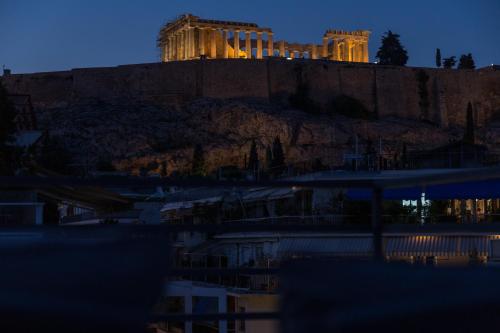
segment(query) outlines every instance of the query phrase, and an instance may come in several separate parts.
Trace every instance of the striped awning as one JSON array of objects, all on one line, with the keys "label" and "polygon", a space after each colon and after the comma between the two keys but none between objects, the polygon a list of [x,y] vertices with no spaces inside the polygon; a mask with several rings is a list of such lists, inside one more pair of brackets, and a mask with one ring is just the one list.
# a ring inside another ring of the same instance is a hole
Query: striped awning
[{"label": "striped awning", "polygon": [[[386,256],[399,257],[422,256],[436,256],[441,257],[464,256],[491,256],[490,243],[493,236],[485,235],[474,236],[460,235],[417,235],[405,236],[384,236],[384,252]],[[352,236],[345,236],[341,237],[292,237],[280,239],[278,247],[278,256],[285,256],[302,255],[323,256],[368,256],[373,254],[373,240],[371,236],[356,237]]]},{"label": "striped awning", "polygon": [[326,256],[330,255],[349,256],[365,256],[373,254],[373,242],[372,237],[347,237],[329,238],[309,237],[307,238],[284,238],[280,239],[278,249],[278,255],[282,256],[303,255],[307,255]]},{"label": "striped awning", "polygon": [[388,237],[386,242],[385,253],[389,256],[469,256],[474,255],[485,256],[489,255],[489,248],[490,236],[447,236],[425,235],[414,236]]},{"label": "striped awning", "polygon": [[386,255],[393,256],[444,256],[455,255],[457,240],[455,237],[441,236],[408,236],[406,237],[390,237],[387,241],[385,251]]},{"label": "striped awning", "polygon": [[490,246],[491,236],[461,236],[460,239],[460,248],[459,253],[463,256],[474,255],[476,254],[482,256],[490,256]]}]

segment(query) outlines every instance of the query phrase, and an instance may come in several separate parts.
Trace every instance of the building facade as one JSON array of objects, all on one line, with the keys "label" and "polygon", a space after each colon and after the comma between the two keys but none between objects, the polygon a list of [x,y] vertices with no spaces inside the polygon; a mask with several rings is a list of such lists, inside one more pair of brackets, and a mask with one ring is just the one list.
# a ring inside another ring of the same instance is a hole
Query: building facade
[{"label": "building facade", "polygon": [[369,62],[368,45],[370,31],[366,30],[347,31],[337,30],[328,30],[324,33],[321,44],[310,43],[310,44],[293,43],[282,40],[275,41],[271,28],[261,27],[254,23],[211,20],[205,19],[189,14],[185,14],[164,25],[159,34],[158,42],[161,52],[161,62],[201,59],[226,59],[230,58],[245,59],[261,59],[266,56],[289,58],[327,59],[336,61],[357,62]]}]

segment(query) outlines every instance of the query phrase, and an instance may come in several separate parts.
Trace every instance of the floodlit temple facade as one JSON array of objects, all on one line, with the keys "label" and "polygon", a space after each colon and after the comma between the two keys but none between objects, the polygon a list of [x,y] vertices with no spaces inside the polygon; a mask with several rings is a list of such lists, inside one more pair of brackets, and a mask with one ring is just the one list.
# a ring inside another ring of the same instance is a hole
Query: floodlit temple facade
[{"label": "floodlit temple facade", "polygon": [[282,40],[276,41],[270,28],[260,27],[254,23],[211,20],[205,19],[189,14],[185,14],[168,23],[161,29],[158,39],[158,45],[161,51],[161,62],[201,59],[226,59],[230,58],[249,59],[261,59],[267,56],[289,58],[327,59],[336,61],[359,62],[369,62],[368,45],[370,31],[364,30],[349,31],[335,30],[327,30],[323,36],[320,44],[307,44],[293,43]]}]

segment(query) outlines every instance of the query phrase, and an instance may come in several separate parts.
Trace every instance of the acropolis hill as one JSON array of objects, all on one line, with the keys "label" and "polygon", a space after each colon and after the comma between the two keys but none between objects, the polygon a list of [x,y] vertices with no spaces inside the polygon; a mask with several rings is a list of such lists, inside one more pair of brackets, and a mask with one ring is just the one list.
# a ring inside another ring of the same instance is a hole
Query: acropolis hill
[{"label": "acropolis hill", "polygon": [[[408,144],[408,149],[425,149],[445,144],[463,135],[467,104],[472,103],[478,142],[495,148],[500,141],[500,69],[496,66],[475,70],[439,69],[385,66],[367,63],[363,46],[342,48],[353,43],[327,37],[326,49],[319,45],[299,46],[286,42],[272,42],[272,57],[261,53],[258,26],[249,27],[258,37],[249,41],[252,49],[250,58],[243,46],[248,41],[235,39],[228,41],[224,30],[206,30],[221,22],[194,19],[186,26],[166,25],[160,33],[159,44],[162,48],[162,62],[103,68],[76,69],[59,72],[7,75],[1,78],[11,94],[29,94],[41,127],[63,137],[71,150],[85,159],[111,158],[122,169],[135,170],[156,161],[168,160],[170,171],[189,167],[193,144],[203,144],[210,168],[228,164],[242,165],[252,140],[256,140],[262,157],[276,135],[281,136],[288,162],[320,158],[335,163],[352,148],[353,136],[357,135],[361,141],[382,139],[387,152],[398,150],[403,142]],[[361,119],[357,115],[337,114],[332,104],[338,96],[346,96],[360,103],[373,117]],[[290,102],[298,95],[315,108],[299,107]],[[172,45],[184,45],[179,40],[189,40],[194,47],[173,49]],[[244,32],[242,24],[227,25],[228,31],[239,31]],[[346,62],[339,60],[349,54]],[[336,40],[338,48],[332,48]]]}]

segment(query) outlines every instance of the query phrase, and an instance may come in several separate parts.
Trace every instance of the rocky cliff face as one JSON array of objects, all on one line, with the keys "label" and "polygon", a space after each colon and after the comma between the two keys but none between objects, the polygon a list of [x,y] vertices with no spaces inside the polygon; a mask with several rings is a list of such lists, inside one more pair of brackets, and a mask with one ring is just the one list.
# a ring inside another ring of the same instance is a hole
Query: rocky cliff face
[{"label": "rocky cliff face", "polygon": [[[288,162],[299,164],[313,162],[319,157],[324,165],[341,165],[343,153],[354,151],[354,137],[358,135],[360,151],[364,151],[367,140],[372,140],[377,148],[381,136],[384,152],[389,154],[400,150],[403,142],[408,143],[408,150],[421,150],[435,147],[461,137],[462,128],[444,129],[426,123],[392,117],[374,121],[352,119],[342,116],[316,115],[257,100],[246,99],[224,100],[201,98],[186,104],[181,108],[154,106],[134,103],[116,104],[97,102],[82,104],[74,104],[60,108],[53,108],[39,115],[40,127],[51,130],[52,135],[61,137],[76,157],[78,163],[88,163],[93,166],[98,160],[110,160],[121,170],[136,172],[142,168],[158,173],[161,162],[167,162],[168,172],[189,170],[194,144],[201,144],[205,152],[208,168],[212,170],[220,166],[235,165],[242,167],[248,154],[252,140],[256,140],[260,158],[264,160],[266,147],[270,145],[275,137],[279,136],[283,144]],[[490,132],[490,136],[500,138]]]},{"label": "rocky cliff face", "polygon": [[[333,165],[340,164],[344,153],[353,152],[356,135],[362,152],[368,139],[373,141],[376,148],[381,137],[384,152],[390,154],[398,150],[406,142],[408,150],[423,150],[445,144],[462,136],[466,108],[469,101],[473,104],[479,142],[484,143],[495,149],[500,138],[495,122],[500,118],[500,72],[495,68],[470,71],[383,67],[366,64],[354,65],[326,61],[234,60],[196,61],[174,63],[133,65],[110,68],[81,69],[64,72],[13,75],[1,79],[11,93],[31,95],[41,129],[49,129],[53,135],[61,137],[80,163],[93,165],[98,160],[111,160],[120,169],[135,172],[141,168],[156,171],[162,162],[167,162],[169,172],[189,169],[194,144],[202,144],[210,170],[225,165],[244,165],[252,140],[256,140],[263,161],[266,148],[277,135],[283,143],[288,162],[303,163],[320,158],[323,164]],[[337,95],[346,95],[360,102],[369,112],[378,114],[379,120],[366,120],[331,114],[330,102]],[[307,86],[307,98],[319,107],[319,113],[294,109],[288,102],[290,95],[296,94],[300,86]]]}]

